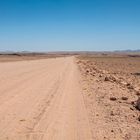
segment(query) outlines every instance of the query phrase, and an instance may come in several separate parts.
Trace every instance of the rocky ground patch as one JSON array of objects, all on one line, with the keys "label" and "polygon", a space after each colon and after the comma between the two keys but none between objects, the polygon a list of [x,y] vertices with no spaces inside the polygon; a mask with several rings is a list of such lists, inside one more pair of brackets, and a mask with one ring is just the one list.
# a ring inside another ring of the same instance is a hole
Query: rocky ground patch
[{"label": "rocky ground patch", "polygon": [[[119,140],[139,140],[140,138],[140,97],[140,76],[132,74],[134,70],[139,70],[139,65],[140,61],[135,62],[131,64],[131,60],[127,59],[125,60],[122,58],[123,61],[120,61],[120,57],[118,60],[112,60],[100,59],[100,62],[97,58],[91,59],[86,59],[81,57],[77,59],[77,63],[81,72],[82,77],[83,91],[83,95],[88,112],[90,121],[92,128],[92,132],[93,136],[96,140],[100,140],[105,139],[110,140],[114,139]],[[132,67],[135,65],[136,68]],[[133,69],[132,71],[129,69]],[[116,68],[115,70],[114,65]]]}]

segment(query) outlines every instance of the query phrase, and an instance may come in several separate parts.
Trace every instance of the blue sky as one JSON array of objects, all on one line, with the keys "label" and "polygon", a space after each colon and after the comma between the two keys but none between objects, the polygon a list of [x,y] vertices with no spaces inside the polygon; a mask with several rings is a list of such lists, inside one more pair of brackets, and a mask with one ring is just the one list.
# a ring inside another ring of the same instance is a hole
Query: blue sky
[{"label": "blue sky", "polygon": [[82,51],[86,50],[87,51],[120,50],[131,49],[140,49],[140,0],[0,0],[0,51],[8,50],[21,51]]}]

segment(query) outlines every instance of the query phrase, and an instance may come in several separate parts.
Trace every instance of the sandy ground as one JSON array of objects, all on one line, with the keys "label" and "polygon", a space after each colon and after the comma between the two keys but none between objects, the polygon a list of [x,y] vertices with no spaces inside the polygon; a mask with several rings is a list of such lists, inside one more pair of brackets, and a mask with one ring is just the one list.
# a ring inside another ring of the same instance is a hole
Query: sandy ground
[{"label": "sandy ground", "polygon": [[74,57],[68,57],[66,58],[47,59],[42,60],[9,62],[4,63],[0,63],[0,127],[0,140],[63,140],[91,140],[91,132],[87,114],[79,82],[79,73],[76,66]]},{"label": "sandy ground", "polygon": [[137,110],[134,105],[140,94],[140,82],[139,75],[134,75],[139,72],[140,64],[139,58],[123,59],[106,59],[102,58],[96,59],[87,58],[87,59],[71,57],[60,57],[62,58],[57,58],[34,60],[27,60],[11,62],[8,62],[9,58],[3,63],[0,63],[0,140],[140,140],[140,111]]},{"label": "sandy ground", "polygon": [[26,61],[24,60],[28,61],[35,60],[43,59],[56,58],[61,57],[65,57],[69,55],[70,57],[70,54],[66,55],[67,54],[56,54],[58,53],[54,54],[56,53],[52,54],[43,54],[35,53],[37,54],[29,53],[24,53],[26,54],[18,53],[14,53],[12,54],[0,54],[0,63],[2,63],[3,61],[3,63],[7,62],[22,61]]}]

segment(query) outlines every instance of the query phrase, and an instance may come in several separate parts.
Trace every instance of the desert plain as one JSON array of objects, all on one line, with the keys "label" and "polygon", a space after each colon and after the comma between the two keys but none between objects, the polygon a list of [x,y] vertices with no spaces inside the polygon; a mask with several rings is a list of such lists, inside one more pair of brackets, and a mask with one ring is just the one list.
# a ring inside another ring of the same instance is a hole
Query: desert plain
[{"label": "desert plain", "polygon": [[23,55],[19,54],[9,55],[0,55],[0,140],[140,140],[140,111],[139,107],[140,87],[140,55],[126,54],[81,54],[61,55]]}]

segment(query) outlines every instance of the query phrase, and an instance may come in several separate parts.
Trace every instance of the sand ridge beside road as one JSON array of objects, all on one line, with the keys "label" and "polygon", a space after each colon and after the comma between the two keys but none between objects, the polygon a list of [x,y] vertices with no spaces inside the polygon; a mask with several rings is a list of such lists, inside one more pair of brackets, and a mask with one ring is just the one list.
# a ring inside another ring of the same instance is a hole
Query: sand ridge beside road
[{"label": "sand ridge beside road", "polygon": [[92,139],[89,121],[88,122],[88,117],[82,94],[81,88],[79,82],[79,73],[75,61],[75,57],[64,57],[66,58],[45,59],[41,60],[16,62],[12,62],[0,63],[0,127],[0,140],[6,140],[4,139],[13,140],[67,140],[88,140]]}]

